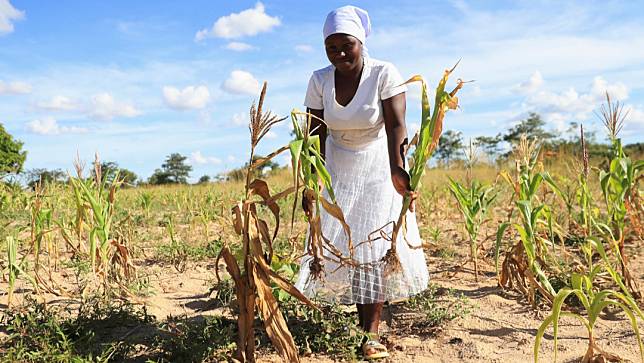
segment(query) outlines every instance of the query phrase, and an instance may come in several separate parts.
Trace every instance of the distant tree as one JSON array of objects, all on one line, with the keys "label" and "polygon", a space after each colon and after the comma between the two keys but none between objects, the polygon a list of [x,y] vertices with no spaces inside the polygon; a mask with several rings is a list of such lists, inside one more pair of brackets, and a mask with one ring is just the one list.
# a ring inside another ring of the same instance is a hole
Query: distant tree
[{"label": "distant tree", "polygon": [[152,176],[147,180],[151,184],[186,184],[190,173],[192,170],[192,166],[185,164],[187,157],[177,153],[173,153],[168,156],[160,169],[156,169]]},{"label": "distant tree", "polygon": [[[262,165],[260,169],[260,174],[265,174],[269,169],[271,173],[272,172],[278,169],[279,169],[279,164],[273,161],[274,160],[269,160]],[[253,158],[253,162],[262,157],[257,155]],[[247,162],[245,166],[247,167]]]},{"label": "distant tree", "polygon": [[205,184],[210,183],[211,179],[211,177],[207,175],[204,175],[200,177],[198,181],[198,184]]},{"label": "distant tree", "polygon": [[450,161],[454,159],[456,155],[458,155],[463,148],[462,137],[462,133],[451,130],[448,130],[441,135],[439,141],[438,145],[435,152],[436,154],[436,158],[447,166],[449,166]]},{"label": "distant tree", "polygon": [[153,173],[148,179],[147,183],[153,185],[170,184],[171,182],[169,178],[169,174],[168,174],[161,169],[157,168]]},{"label": "distant tree", "polygon": [[[279,164],[273,161],[274,160],[270,160],[262,164],[259,168],[255,170],[255,175],[252,176],[256,178],[260,176],[265,175],[269,172],[272,172],[279,169]],[[245,178],[248,165],[248,161],[242,167],[231,170],[227,173],[227,177],[233,180],[239,181]],[[264,157],[260,155],[254,155],[253,162],[260,159]]]},{"label": "distant tree", "polygon": [[59,169],[48,170],[44,168],[37,168],[26,171],[26,183],[30,188],[34,189],[36,185],[40,182],[44,184],[51,183],[61,183],[65,182],[67,178],[66,173]]},{"label": "distant tree", "polygon": [[129,170],[121,167],[120,171],[119,176],[124,183],[128,185],[133,185],[137,182],[138,178],[137,174],[132,171]]},{"label": "distant tree", "polygon": [[[569,140],[571,143],[581,146],[580,126],[579,123],[573,121],[569,123],[568,129],[566,130],[566,134],[570,135]],[[597,131],[591,131],[586,127],[584,130],[584,137],[586,145],[597,144]]]},{"label": "distant tree", "polygon": [[625,145],[623,149],[627,156],[629,156],[634,159],[638,159],[636,160],[642,159],[642,155],[644,154],[644,143],[640,142],[639,142],[631,144]]},{"label": "distant tree", "polygon": [[25,161],[27,152],[22,150],[23,143],[13,138],[5,129],[1,123],[0,126],[0,178],[1,178],[10,173],[21,173],[23,165]]},{"label": "distant tree", "polygon": [[513,127],[509,129],[507,133],[503,135],[503,140],[512,144],[517,143],[520,139],[522,134],[525,134],[530,139],[536,138],[545,145],[550,141],[555,138],[555,134],[549,132],[544,129],[545,124],[546,124],[539,114],[531,112],[526,119],[523,120]]},{"label": "distant tree", "polygon": [[220,173],[214,176],[213,180],[216,182],[224,182],[228,180],[229,178],[228,173],[224,172],[225,173]]},{"label": "distant tree", "polygon": [[[101,162],[101,169],[102,179],[111,182],[118,172],[119,178],[124,184],[129,185],[134,185],[138,177],[135,173],[127,169],[119,167],[118,163],[109,161]],[[94,173],[93,169],[91,173]]]},{"label": "distant tree", "polygon": [[243,168],[239,168],[233,169],[227,172],[226,176],[229,180],[238,181],[244,180],[244,179],[246,175],[246,169],[242,167]]},{"label": "distant tree", "polygon": [[503,135],[499,134],[495,136],[482,136],[476,137],[474,141],[475,145],[481,149],[488,156],[490,160],[495,160],[501,150],[499,146],[502,140],[502,136]]}]

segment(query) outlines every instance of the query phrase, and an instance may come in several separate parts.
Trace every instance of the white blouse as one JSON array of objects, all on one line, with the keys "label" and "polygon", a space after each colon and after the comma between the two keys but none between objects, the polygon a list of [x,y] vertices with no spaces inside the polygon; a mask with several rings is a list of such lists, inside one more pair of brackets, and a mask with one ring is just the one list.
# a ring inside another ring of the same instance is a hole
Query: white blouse
[{"label": "white blouse", "polygon": [[308,108],[319,110],[324,110],[324,119],[328,127],[328,131],[334,142],[351,149],[359,149],[386,135],[381,101],[406,91],[406,86],[401,85],[404,81],[396,68],[391,63],[365,57],[364,66],[356,93],[349,103],[344,107],[337,102],[335,95],[335,69],[333,65],[315,71],[311,77],[309,82],[304,104]]}]

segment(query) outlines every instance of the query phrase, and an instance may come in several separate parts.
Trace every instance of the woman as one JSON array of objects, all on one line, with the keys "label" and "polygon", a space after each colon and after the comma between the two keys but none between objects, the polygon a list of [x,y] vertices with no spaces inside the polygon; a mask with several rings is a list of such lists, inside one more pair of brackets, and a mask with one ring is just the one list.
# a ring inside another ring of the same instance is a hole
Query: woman
[{"label": "woman", "polygon": [[[323,30],[326,53],[331,65],[314,72],[309,82],[305,103],[307,111],[325,121],[317,124],[327,168],[331,175],[337,202],[344,212],[347,223],[350,227],[354,246],[354,258],[360,263],[359,267],[341,266],[330,260],[324,260],[324,279],[314,279],[309,271],[310,255],[303,260],[297,287],[308,296],[332,302],[357,305],[360,325],[370,335],[362,348],[366,358],[388,357],[387,348],[379,342],[378,329],[384,301],[400,300],[420,292],[426,288],[429,278],[422,249],[407,246],[420,246],[421,242],[413,209],[407,216],[406,242],[401,233],[397,247],[403,270],[395,274],[384,274],[384,266],[380,261],[390,247],[390,243],[383,239],[359,244],[380,234],[373,232],[388,224],[384,230],[391,236],[391,221],[396,221],[401,210],[402,196],[409,192],[409,177],[404,164],[404,151],[407,145],[405,118],[406,105],[404,81],[393,64],[370,58],[366,52],[365,41],[370,32],[370,22],[367,12],[357,7],[345,6],[332,11],[327,17]],[[323,235],[348,257],[347,237],[338,221],[323,211],[321,215]]]}]

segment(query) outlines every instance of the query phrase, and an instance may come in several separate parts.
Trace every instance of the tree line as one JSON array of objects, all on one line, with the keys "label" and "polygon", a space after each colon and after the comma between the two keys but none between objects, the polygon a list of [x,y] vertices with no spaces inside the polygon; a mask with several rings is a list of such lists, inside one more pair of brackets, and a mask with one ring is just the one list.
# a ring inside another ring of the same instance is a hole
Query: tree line
[{"label": "tree line", "polygon": [[[50,183],[54,182],[65,183],[67,179],[67,173],[60,169],[35,168],[27,170],[22,170],[27,156],[27,151],[23,150],[23,143],[10,135],[0,122],[0,182],[8,175],[18,176],[29,188],[34,188],[37,183]],[[126,186],[144,185],[187,184],[193,167],[187,163],[188,157],[178,153],[172,153],[165,158],[160,168],[156,169],[148,179],[141,179],[132,171],[122,167],[117,162],[111,161],[100,162],[101,178],[110,181],[118,174],[119,179]],[[228,171],[212,178],[208,175],[204,175],[199,178],[198,184],[206,183],[216,180],[240,180],[245,174],[248,163],[241,167]],[[279,164],[269,160],[258,173],[264,174],[279,169]],[[254,160],[262,157],[259,155],[255,155]],[[95,172],[93,168],[90,176],[94,176]]]},{"label": "tree line", "polygon": [[[545,130],[546,123],[538,113],[530,113],[527,117],[508,129],[505,133],[499,133],[494,136],[479,136],[471,140],[474,147],[480,152],[486,155],[490,163],[505,162],[511,154],[511,149],[503,146],[516,144],[524,133],[529,139],[538,139],[545,151],[556,152],[564,152],[575,155],[580,151],[581,139],[579,124],[575,122],[571,122],[566,130],[560,134]],[[440,137],[438,146],[435,152],[435,159],[441,167],[449,167],[453,162],[458,161],[463,157],[466,146],[461,131],[446,130]],[[595,132],[589,131],[584,131],[584,137],[590,157],[601,158],[607,158],[610,153],[610,146],[606,143],[599,142]],[[625,151],[637,155],[644,153],[644,143],[639,143],[624,146]]]},{"label": "tree line", "polygon": [[[558,135],[545,129],[546,123],[537,113],[530,113],[526,118],[507,130],[494,136],[480,136],[471,140],[479,151],[486,154],[490,162],[501,162],[508,159],[511,151],[504,151],[503,146],[516,143],[522,135],[540,140],[545,150],[568,150],[574,153],[579,148],[580,137],[577,124],[572,122],[565,133]],[[23,166],[27,156],[27,151],[23,150],[23,143],[10,135],[0,122],[0,181],[8,175],[18,175],[30,188],[39,182],[66,182],[67,174],[59,169],[38,168],[24,171]],[[172,153],[165,158],[160,168],[156,169],[148,179],[141,179],[133,172],[112,161],[102,161],[101,168],[103,178],[113,178],[117,172],[124,185],[138,185],[187,184],[193,167],[187,163],[188,157],[177,153]],[[434,157],[439,166],[448,167],[454,162],[463,158],[464,142],[461,131],[447,130],[441,136]],[[608,157],[609,145],[597,142],[595,132],[585,132],[584,136],[591,157]],[[201,176],[197,184],[206,183],[216,180],[241,180],[248,165],[247,163],[241,167],[213,177],[206,175]],[[265,174],[278,169],[280,165],[270,160],[258,173]],[[625,146],[637,155],[644,153],[644,143],[639,143]],[[567,139],[563,135],[571,135]]]}]

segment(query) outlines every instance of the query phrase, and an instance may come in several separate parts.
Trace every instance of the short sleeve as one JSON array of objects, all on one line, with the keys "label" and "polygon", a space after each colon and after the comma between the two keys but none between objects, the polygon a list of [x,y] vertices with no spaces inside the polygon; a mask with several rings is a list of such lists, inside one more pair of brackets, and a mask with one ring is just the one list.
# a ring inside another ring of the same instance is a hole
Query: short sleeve
[{"label": "short sleeve", "polygon": [[380,99],[383,100],[390,98],[396,95],[407,91],[407,87],[401,84],[405,82],[397,69],[393,64],[388,63],[383,66],[382,73],[380,77],[380,81],[379,88]]},{"label": "short sleeve", "polygon": [[314,73],[310,78],[305,98],[304,105],[310,109],[321,110],[323,109],[322,88],[319,80]]}]

